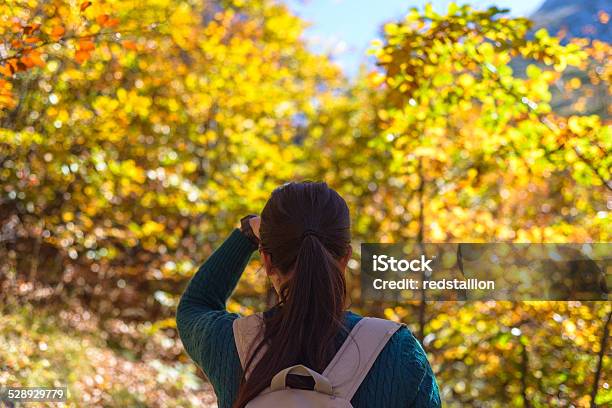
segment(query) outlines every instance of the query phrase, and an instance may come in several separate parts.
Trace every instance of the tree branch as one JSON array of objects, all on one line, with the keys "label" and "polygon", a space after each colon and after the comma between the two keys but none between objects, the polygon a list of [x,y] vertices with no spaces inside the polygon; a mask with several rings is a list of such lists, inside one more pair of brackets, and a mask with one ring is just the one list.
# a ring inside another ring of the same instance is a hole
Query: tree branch
[{"label": "tree branch", "polygon": [[612,309],[608,313],[607,319],[604,325],[604,329],[603,334],[601,339],[600,348],[598,356],[598,362],[591,393],[591,408],[595,408],[597,407],[596,403],[595,403],[599,388],[599,381],[602,373],[603,363],[604,356],[606,355],[607,342],[609,335],[609,326],[612,319]]}]

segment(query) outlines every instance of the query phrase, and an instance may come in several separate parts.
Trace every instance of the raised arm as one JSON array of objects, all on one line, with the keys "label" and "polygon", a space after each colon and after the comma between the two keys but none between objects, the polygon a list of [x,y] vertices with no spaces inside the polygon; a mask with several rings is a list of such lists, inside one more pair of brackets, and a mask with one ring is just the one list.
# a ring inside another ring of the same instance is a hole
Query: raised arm
[{"label": "raised arm", "polygon": [[216,390],[225,381],[224,387],[228,388],[227,379],[235,377],[235,370],[239,370],[239,362],[233,338],[232,323],[239,315],[226,312],[226,302],[234,290],[253,252],[257,246],[239,230],[235,229],[222,244],[199,269],[190,282],[179,303],[177,313],[177,329],[187,353],[204,371]]},{"label": "raised arm", "polygon": [[239,279],[256,247],[240,230],[235,229],[216,251],[206,261],[199,269],[190,282],[181,299],[178,310],[177,318],[181,320],[185,317],[216,310],[225,310],[226,302],[235,288]]}]

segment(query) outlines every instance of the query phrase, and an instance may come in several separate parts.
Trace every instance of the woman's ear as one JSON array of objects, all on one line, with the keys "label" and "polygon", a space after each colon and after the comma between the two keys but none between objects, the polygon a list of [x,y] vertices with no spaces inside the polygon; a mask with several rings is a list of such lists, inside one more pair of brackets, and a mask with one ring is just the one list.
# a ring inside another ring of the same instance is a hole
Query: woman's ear
[{"label": "woman's ear", "polygon": [[262,263],[266,272],[267,275],[269,276],[273,274],[272,269],[271,258],[269,254],[267,253],[262,249],[260,251]]},{"label": "woman's ear", "polygon": [[260,248],[260,252],[263,266],[269,279],[277,294],[280,294],[281,286],[283,282],[277,270],[272,267],[271,256]]}]

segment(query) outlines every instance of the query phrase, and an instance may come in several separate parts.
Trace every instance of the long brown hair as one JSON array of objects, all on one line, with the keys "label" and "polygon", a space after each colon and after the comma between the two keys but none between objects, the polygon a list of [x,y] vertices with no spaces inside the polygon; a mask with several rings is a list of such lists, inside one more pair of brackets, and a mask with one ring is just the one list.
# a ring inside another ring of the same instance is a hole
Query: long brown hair
[{"label": "long brown hair", "polygon": [[326,183],[298,182],[287,184],[275,190],[262,211],[260,233],[262,250],[271,257],[272,266],[284,275],[291,274],[290,278],[281,289],[278,304],[269,312],[264,314],[265,327],[262,341],[251,355],[256,355],[262,347],[266,347],[261,359],[251,368],[254,362],[253,357],[248,361],[244,371],[250,373],[247,379],[243,374],[237,398],[233,407],[242,408],[269,385],[273,376],[283,369],[296,364],[303,364],[319,372],[323,371],[336,352],[335,338],[343,326],[343,315],[346,304],[346,281],[339,261],[348,254],[350,243],[350,218],[347,204],[338,193],[328,187]]}]

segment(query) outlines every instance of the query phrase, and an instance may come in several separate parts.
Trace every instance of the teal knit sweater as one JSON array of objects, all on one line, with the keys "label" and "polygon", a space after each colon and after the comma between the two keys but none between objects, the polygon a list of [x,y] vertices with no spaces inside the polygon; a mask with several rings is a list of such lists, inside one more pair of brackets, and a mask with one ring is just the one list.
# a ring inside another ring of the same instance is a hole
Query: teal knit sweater
[{"label": "teal knit sweater", "polygon": [[[200,268],[189,284],[180,301],[177,313],[177,328],[187,353],[208,377],[214,388],[220,408],[230,408],[236,398],[242,371],[234,339],[232,324],[239,315],[226,311],[226,303],[236,286],[256,246],[236,228]],[[394,334],[381,353],[351,401],[352,405],[359,408],[426,407],[440,407],[441,403],[435,378],[422,347],[407,328],[403,327]],[[346,325],[349,332],[362,317],[358,315],[347,311]],[[337,336],[337,349],[343,343],[347,335],[343,332]]]}]

